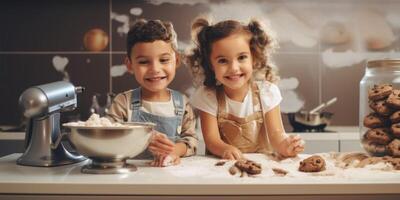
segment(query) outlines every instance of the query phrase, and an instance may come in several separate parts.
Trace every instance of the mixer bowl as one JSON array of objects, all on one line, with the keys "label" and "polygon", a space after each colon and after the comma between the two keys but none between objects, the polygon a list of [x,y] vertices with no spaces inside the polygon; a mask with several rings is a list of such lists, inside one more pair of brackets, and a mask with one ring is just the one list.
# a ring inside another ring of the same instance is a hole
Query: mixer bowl
[{"label": "mixer bowl", "polygon": [[75,148],[78,153],[89,158],[93,161],[100,162],[119,162],[136,156],[145,150],[149,144],[153,129],[156,124],[150,123],[143,123],[133,122],[124,124],[128,126],[118,127],[93,127],[64,124],[62,125],[70,130],[70,132],[66,134],[70,142]]}]

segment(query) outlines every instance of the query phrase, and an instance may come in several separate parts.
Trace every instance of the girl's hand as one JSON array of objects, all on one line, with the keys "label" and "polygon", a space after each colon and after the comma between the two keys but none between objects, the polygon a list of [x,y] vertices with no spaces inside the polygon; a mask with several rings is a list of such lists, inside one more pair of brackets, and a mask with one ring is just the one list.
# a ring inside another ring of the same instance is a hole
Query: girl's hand
[{"label": "girl's hand", "polygon": [[296,154],[303,152],[304,150],[304,142],[299,135],[289,135],[291,136],[287,137],[279,144],[278,149],[278,153],[286,157],[294,157],[298,155]]},{"label": "girl's hand", "polygon": [[231,145],[228,145],[227,148],[225,148],[223,152],[221,158],[222,156],[222,159],[234,160],[238,160],[242,158],[243,158],[243,156],[240,150],[237,148]]},{"label": "girl's hand", "polygon": [[164,167],[172,165],[176,165],[180,164],[180,157],[174,153],[171,154],[166,156],[161,154],[156,155],[155,154],[154,159],[150,164],[151,166],[156,167]]},{"label": "girl's hand", "polygon": [[175,142],[174,144],[171,140],[170,141],[166,135],[156,131],[155,130],[151,140],[151,141],[148,147],[149,151],[155,156],[160,154],[165,156],[164,157],[170,154],[175,151]]}]

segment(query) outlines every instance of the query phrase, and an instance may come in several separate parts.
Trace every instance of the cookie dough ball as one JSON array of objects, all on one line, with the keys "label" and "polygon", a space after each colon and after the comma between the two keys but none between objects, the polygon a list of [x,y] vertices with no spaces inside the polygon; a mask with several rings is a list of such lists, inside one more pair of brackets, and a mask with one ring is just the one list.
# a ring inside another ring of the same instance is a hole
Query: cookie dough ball
[{"label": "cookie dough ball", "polygon": [[300,162],[299,169],[299,171],[306,172],[317,172],[324,171],[325,169],[326,163],[324,159],[320,156],[316,155],[309,157]]}]

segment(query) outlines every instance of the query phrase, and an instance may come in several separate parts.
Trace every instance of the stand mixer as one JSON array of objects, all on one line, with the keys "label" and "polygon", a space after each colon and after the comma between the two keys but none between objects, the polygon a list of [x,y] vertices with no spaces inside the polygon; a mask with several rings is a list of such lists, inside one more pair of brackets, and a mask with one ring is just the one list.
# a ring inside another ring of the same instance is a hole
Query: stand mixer
[{"label": "stand mixer", "polygon": [[60,134],[60,112],[69,111],[74,110],[77,106],[77,93],[81,93],[84,89],[83,87],[75,87],[70,82],[60,81],[47,84],[30,87],[22,93],[19,99],[19,104],[22,110],[24,116],[28,118],[25,140],[25,152],[17,161],[18,165],[36,166],[47,167],[71,164],[85,160],[86,158],[82,156],[72,154],[65,149],[62,143],[58,145],[54,145],[54,143]]}]

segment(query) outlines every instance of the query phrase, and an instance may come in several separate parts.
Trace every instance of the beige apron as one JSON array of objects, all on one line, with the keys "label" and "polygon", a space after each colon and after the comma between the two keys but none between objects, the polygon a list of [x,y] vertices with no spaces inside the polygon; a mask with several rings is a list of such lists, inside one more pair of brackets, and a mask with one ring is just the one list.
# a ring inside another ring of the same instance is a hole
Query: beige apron
[{"label": "beige apron", "polygon": [[[251,85],[252,98],[253,104],[253,108],[260,107],[259,111],[254,111],[254,113],[248,116],[243,118],[237,117],[233,115],[226,112],[226,104],[225,95],[222,87],[218,87],[217,91],[218,111],[217,118],[220,135],[223,141],[236,147],[243,153],[264,153],[271,152],[272,149],[265,129],[264,122],[264,118],[259,89],[256,83],[252,82]],[[255,130],[255,133],[252,131]]]}]

